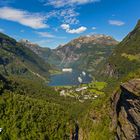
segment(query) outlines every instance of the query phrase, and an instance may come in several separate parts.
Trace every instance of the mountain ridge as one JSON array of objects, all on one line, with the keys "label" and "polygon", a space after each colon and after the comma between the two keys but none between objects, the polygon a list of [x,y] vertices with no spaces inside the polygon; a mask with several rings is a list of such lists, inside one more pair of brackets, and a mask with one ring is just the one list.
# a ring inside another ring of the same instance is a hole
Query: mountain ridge
[{"label": "mountain ridge", "polygon": [[38,77],[49,77],[46,75],[49,75],[49,69],[51,69],[50,65],[45,62],[45,61],[32,51],[27,48],[25,48],[22,44],[18,42],[14,39],[2,33],[0,33],[0,65],[1,65],[0,69],[3,74],[9,74],[7,75],[15,74],[20,75],[28,73],[28,74],[31,73],[34,75],[36,75]]},{"label": "mountain ridge", "polygon": [[139,20],[136,25],[134,29],[122,40],[114,50],[114,51],[110,57],[107,60],[105,64],[101,69],[102,69],[99,73],[107,76],[121,78],[122,76],[126,76],[128,73],[133,72],[139,68],[140,68],[140,60],[139,62],[140,56],[140,49],[139,45],[140,39],[140,20]]},{"label": "mountain ridge", "polygon": [[[98,35],[93,35],[81,36],[77,38],[72,40],[66,44],[64,45],[60,45],[56,48],[55,49],[45,48],[40,47],[38,44],[32,43],[30,41],[23,39],[19,41],[21,43],[26,47],[33,51],[34,52],[46,61],[60,69],[66,67],[71,67],[75,69],[82,69],[91,73],[95,70],[96,66],[97,65],[103,61],[111,53],[115,45],[119,43],[112,37],[107,35],[101,34],[96,34]],[[92,59],[94,59],[93,65],[92,63]],[[91,67],[90,68],[86,70],[87,67]],[[85,59],[84,64],[82,61]],[[88,59],[87,57],[88,54]],[[94,66],[94,70],[93,68]]]},{"label": "mountain ridge", "polygon": [[[87,35],[78,37],[74,39],[63,45],[59,45],[61,46],[54,49],[59,49],[66,46],[68,44],[74,44],[75,42],[84,43],[89,43],[91,41],[92,42],[93,41],[95,43],[101,44],[105,43],[107,45],[112,45],[111,42],[110,43],[109,40],[113,42],[113,46],[115,43],[118,44],[118,41],[117,41],[112,37],[108,35],[102,34],[94,34],[92,35]],[[102,40],[105,39],[107,40]],[[108,44],[109,42],[110,44]],[[106,42],[103,42],[104,41]]]},{"label": "mountain ridge", "polygon": [[[103,61],[110,55],[113,50],[113,48],[119,43],[115,39],[109,36],[104,35],[100,34],[102,35],[83,36],[75,39],[62,46],[60,46],[54,50],[55,54],[56,54],[60,57],[60,61],[61,60],[59,65],[62,67],[70,67],[78,69],[82,69],[90,72],[91,73],[94,71],[96,66]],[[90,68],[86,70],[85,68]]]}]

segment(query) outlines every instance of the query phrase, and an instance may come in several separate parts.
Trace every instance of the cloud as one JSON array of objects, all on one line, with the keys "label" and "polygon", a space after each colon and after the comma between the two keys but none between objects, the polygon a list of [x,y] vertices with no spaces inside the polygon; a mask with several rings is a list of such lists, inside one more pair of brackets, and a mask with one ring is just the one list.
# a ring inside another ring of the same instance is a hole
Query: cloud
[{"label": "cloud", "polygon": [[68,6],[83,5],[83,4],[92,3],[98,2],[101,0],[51,0],[45,1],[47,0],[42,0],[42,2],[46,3],[43,5],[49,5],[53,6],[57,8]]},{"label": "cloud", "polygon": [[1,28],[0,27],[0,32],[5,32],[5,30]]},{"label": "cloud", "polygon": [[52,11],[47,13],[46,16],[47,19],[51,18],[55,18],[60,20],[62,22],[70,24],[75,24],[79,23],[79,19],[78,21],[77,17],[79,14],[80,13],[76,12],[74,8],[64,8],[60,9],[57,9],[56,11],[56,9]]},{"label": "cloud", "polygon": [[63,18],[63,20],[62,21],[69,24],[75,24],[79,23],[79,19],[78,21],[77,17],[79,14],[80,13],[76,12],[74,8],[68,8],[60,10],[60,15],[59,13],[58,18],[59,16]]},{"label": "cloud", "polygon": [[63,24],[62,23],[61,28],[65,30],[70,29],[70,26],[67,24]]},{"label": "cloud", "polygon": [[92,27],[93,31],[94,30],[98,29],[96,27]]},{"label": "cloud", "polygon": [[68,24],[62,24],[61,27],[62,29],[66,30],[67,33],[74,34],[79,34],[87,30],[87,28],[83,26],[80,27],[76,29],[70,29],[70,25]]},{"label": "cloud", "polygon": [[18,9],[16,9],[9,7],[3,7],[1,8],[0,9],[0,18],[3,19],[16,22],[29,27],[36,29],[45,28],[49,26],[46,24],[45,23],[46,17],[42,15],[39,13],[32,13]]},{"label": "cloud", "polygon": [[62,36],[56,36],[51,34],[47,32],[34,32],[37,34],[42,37],[51,38],[62,39],[66,39],[66,37]]},{"label": "cloud", "polygon": [[44,4],[44,6],[52,6],[56,8],[54,12],[52,13],[56,13],[52,16],[54,16],[64,23],[71,24],[78,24],[79,22],[79,20],[77,18],[78,15],[81,15],[77,12],[76,11],[76,6],[90,3],[100,2],[102,0],[38,0]]},{"label": "cloud", "polygon": [[55,36],[47,32],[34,32],[36,33],[42,37],[52,38],[56,37]]},{"label": "cloud", "polygon": [[83,26],[80,27],[76,29],[70,29],[66,31],[69,33],[74,34],[76,34],[74,33],[79,34],[85,31],[87,28]]},{"label": "cloud", "polygon": [[118,20],[109,20],[109,24],[112,25],[118,26],[122,26],[126,23],[125,22]]}]

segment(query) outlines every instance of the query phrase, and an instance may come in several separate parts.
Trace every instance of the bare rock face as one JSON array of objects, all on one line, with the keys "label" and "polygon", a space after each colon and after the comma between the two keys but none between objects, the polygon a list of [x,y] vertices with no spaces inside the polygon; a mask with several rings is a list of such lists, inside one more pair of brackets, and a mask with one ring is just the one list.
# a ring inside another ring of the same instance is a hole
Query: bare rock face
[{"label": "bare rock face", "polygon": [[113,111],[111,117],[112,115],[112,127],[114,131],[116,136],[116,140],[140,140],[140,79],[133,79],[128,82],[124,83],[120,86],[120,92],[116,92],[112,99],[112,107]]}]

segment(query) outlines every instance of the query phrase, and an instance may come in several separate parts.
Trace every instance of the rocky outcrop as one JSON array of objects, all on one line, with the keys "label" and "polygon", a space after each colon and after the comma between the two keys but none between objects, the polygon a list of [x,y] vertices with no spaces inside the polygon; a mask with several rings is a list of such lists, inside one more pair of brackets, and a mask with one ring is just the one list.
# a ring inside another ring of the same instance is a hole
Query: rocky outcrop
[{"label": "rocky outcrop", "polygon": [[111,103],[112,101],[112,107],[113,111],[111,115],[112,117],[112,127],[116,136],[116,140],[139,140],[140,138],[140,79],[134,79],[120,85],[120,91],[116,92],[112,98]]},{"label": "rocky outcrop", "polygon": [[75,122],[75,126],[70,128],[70,140],[79,140],[79,127],[78,122]]}]

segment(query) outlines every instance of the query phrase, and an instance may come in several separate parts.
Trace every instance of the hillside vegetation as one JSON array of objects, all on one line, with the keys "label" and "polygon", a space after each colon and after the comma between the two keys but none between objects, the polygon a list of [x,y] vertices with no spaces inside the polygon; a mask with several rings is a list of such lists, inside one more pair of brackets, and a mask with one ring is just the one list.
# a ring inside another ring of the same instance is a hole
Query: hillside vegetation
[{"label": "hillside vegetation", "polygon": [[99,67],[102,69],[100,70],[102,75],[106,75],[108,76],[120,78],[126,76],[131,72],[135,72],[139,67],[140,69],[140,60],[139,62],[140,54],[140,22],[139,20],[136,26],[133,31],[128,34],[123,40],[124,41],[120,42],[113,52],[111,56],[107,60],[105,65],[107,66]]},{"label": "hillside vegetation", "polygon": [[[30,140],[32,139],[39,140],[101,140],[126,139],[139,138],[139,110],[140,102],[139,98],[140,82],[140,63],[139,59],[140,55],[140,20],[134,30],[121,42],[117,46],[117,42],[108,36],[102,36],[103,40],[99,37],[96,41],[97,41],[95,45],[95,37],[90,44],[88,38],[82,38],[78,39],[81,43],[75,46],[75,42],[77,43],[77,39],[64,46],[60,46],[55,52],[59,57],[59,52],[63,57],[61,63],[64,66],[76,66],[80,69],[85,69],[93,74],[97,69],[97,72],[95,80],[88,84],[82,84],[78,86],[58,87],[48,87],[46,81],[49,75],[49,71],[52,70],[51,66],[42,59],[43,57],[38,54],[33,50],[22,44],[18,43],[13,39],[3,34],[0,34],[0,127],[2,130],[0,134],[0,140]],[[83,91],[79,91],[75,89],[86,87]],[[126,82],[131,79],[136,79],[129,82]],[[107,37],[110,41],[106,42]],[[84,59],[86,63],[82,63]],[[63,97],[61,94],[63,90]]]},{"label": "hillside vegetation", "polygon": [[49,75],[49,70],[52,69],[50,65],[50,64],[47,63],[36,54],[32,51],[29,49],[25,47],[21,44],[17,42],[13,39],[8,36],[1,33],[0,34],[0,70],[2,74],[7,75],[24,75],[29,76],[33,75],[34,78],[34,76],[45,80]]}]

